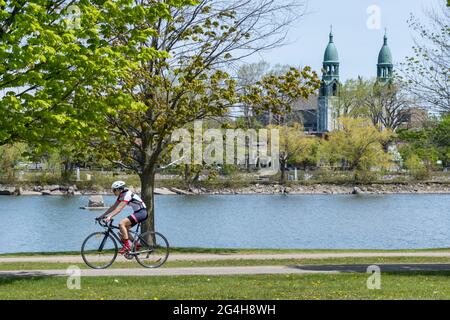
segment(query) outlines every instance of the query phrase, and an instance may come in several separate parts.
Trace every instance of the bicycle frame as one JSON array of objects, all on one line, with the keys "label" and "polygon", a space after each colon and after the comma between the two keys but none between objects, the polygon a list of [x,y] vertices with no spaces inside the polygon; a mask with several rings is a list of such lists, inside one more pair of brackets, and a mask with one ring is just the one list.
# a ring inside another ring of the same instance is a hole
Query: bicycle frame
[{"label": "bicycle frame", "polygon": [[[122,239],[116,229],[120,230],[119,226],[113,225],[113,220],[106,222],[98,218],[95,221],[104,229],[103,232],[94,232],[85,239],[82,245],[81,254],[84,261],[87,265],[95,269],[101,269],[109,267],[116,259],[118,252],[117,242],[121,243]],[[161,234],[153,231],[140,234],[142,230],[142,224],[137,224],[136,230],[128,230],[132,242],[130,251],[126,251],[123,256],[130,261],[134,257],[138,263],[147,268],[156,268],[161,266],[167,260],[169,253],[169,244],[166,238]],[[107,264],[101,264],[95,263],[89,256],[89,252],[94,251],[94,257],[104,254],[109,254],[110,249],[114,250],[111,260],[105,260]],[[86,245],[94,235],[97,240],[94,239],[94,246],[87,246],[90,248],[86,250]],[[113,242],[114,248],[109,248],[108,240]],[[159,248],[162,249],[160,253]],[[159,245],[160,241],[162,245]]]},{"label": "bicycle frame", "polygon": [[[107,240],[109,235],[112,235],[115,240],[120,244],[122,240],[114,230],[114,229],[118,229],[120,230],[121,229],[117,226],[112,225],[113,221],[112,219],[109,224],[105,223],[104,223],[100,220],[99,222],[100,226],[101,226],[108,230],[106,230],[105,236],[100,245],[99,250],[100,251],[102,251],[105,244]],[[141,224],[137,224],[137,228],[136,231],[128,230],[128,233],[132,233],[134,240],[138,238],[142,240],[139,236],[139,231]],[[134,249],[134,242],[133,240],[132,249]]]}]

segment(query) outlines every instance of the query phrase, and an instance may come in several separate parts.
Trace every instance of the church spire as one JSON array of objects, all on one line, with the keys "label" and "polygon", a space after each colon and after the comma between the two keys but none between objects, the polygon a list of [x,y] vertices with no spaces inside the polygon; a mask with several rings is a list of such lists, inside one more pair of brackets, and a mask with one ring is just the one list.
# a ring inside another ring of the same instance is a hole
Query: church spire
[{"label": "church spire", "polygon": [[324,54],[323,65],[323,69],[325,70],[324,74],[323,79],[329,81],[336,79],[337,81],[339,77],[339,57],[337,49],[334,43],[334,37],[333,33],[332,26],[330,26],[329,42],[326,49]]},{"label": "church spire", "polygon": [[338,98],[340,84],[339,81],[339,58],[337,49],[334,43],[334,37],[332,27],[330,27],[329,42],[325,51],[323,63],[323,75],[319,93],[318,102],[317,129],[319,133],[329,132],[335,129],[336,125],[335,109]]},{"label": "church spire", "polygon": [[391,51],[388,45],[387,29],[386,28],[385,32],[383,45],[380,51],[378,56],[377,73],[377,77],[380,82],[387,82],[391,80],[393,76],[393,61]]}]

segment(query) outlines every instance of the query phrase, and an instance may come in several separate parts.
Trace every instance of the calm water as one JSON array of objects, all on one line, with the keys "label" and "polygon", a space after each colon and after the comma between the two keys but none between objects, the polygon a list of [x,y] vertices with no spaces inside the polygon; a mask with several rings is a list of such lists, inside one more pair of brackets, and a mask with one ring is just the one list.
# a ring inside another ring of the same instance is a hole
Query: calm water
[{"label": "calm water", "polygon": [[[258,195],[241,196],[156,196],[156,229],[167,236],[171,246],[192,247],[249,248],[337,248],[390,249],[450,247],[450,195],[402,195],[360,196],[300,195],[296,196]],[[102,212],[79,210],[78,208],[87,204],[89,197],[26,196],[18,197],[0,196],[0,253],[19,252],[79,250],[84,237],[100,228],[94,224],[94,218]],[[118,217],[126,217],[132,211],[128,209]],[[106,203],[113,203],[113,197],[105,197]]]}]

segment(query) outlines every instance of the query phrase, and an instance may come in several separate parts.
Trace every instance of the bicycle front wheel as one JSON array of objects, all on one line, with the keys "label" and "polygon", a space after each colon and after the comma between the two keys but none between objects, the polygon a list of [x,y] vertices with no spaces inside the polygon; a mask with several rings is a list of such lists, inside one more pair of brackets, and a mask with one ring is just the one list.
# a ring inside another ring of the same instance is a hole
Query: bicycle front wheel
[{"label": "bicycle front wheel", "polygon": [[135,251],[135,257],[138,263],[144,267],[149,268],[157,268],[164,264],[168,258],[169,252],[169,244],[166,238],[162,234],[155,232],[147,231],[139,236],[135,241],[134,247]]},{"label": "bicycle front wheel", "polygon": [[81,255],[85,263],[90,267],[94,269],[104,269],[109,267],[115,260],[117,256],[118,251],[118,247],[116,242],[113,237],[106,232],[95,232],[86,238],[82,245],[81,251]]}]

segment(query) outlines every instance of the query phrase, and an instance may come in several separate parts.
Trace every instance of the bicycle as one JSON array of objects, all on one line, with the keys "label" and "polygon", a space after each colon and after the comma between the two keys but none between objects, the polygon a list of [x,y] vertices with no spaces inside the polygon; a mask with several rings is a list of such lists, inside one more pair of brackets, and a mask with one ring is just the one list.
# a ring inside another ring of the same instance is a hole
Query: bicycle
[{"label": "bicycle", "polygon": [[[117,258],[118,250],[117,240],[121,244],[121,240],[118,233],[113,230],[120,228],[112,224],[114,220],[110,220],[109,224],[102,219],[96,218],[96,222],[106,230],[102,232],[95,232],[88,236],[84,241],[81,248],[81,255],[85,263],[90,267],[94,269],[105,269],[111,266]],[[132,244],[131,249],[123,255],[128,260],[135,259],[142,266],[148,268],[157,268],[163,265],[166,261],[169,255],[169,244],[167,240],[161,233],[149,231],[139,235],[139,230],[142,224],[138,223],[136,231],[129,230],[130,238]]]}]

